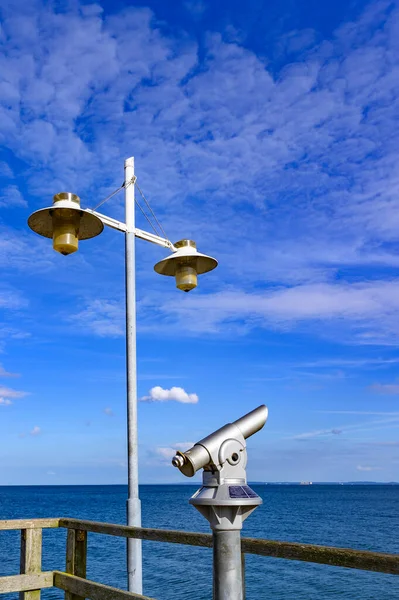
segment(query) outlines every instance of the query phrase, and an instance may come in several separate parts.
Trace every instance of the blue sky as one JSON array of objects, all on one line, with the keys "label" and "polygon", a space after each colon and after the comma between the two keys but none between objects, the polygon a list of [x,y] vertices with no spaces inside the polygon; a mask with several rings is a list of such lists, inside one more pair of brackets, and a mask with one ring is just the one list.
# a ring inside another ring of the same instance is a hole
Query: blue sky
[{"label": "blue sky", "polygon": [[[79,253],[66,257],[53,253],[50,242],[30,232],[25,222],[32,211],[50,204],[53,194],[65,190],[80,194],[83,206],[92,207],[123,182],[123,159],[135,155],[137,179],[172,241],[187,237],[195,239],[200,250],[218,258],[219,269],[199,279],[199,287],[188,295],[177,291],[171,279],[157,276],[152,266],[166,254],[161,248],[137,240],[137,278],[139,397],[140,473],[142,483],[183,481],[169,463],[174,448],[181,448],[264,402],[269,406],[269,422],[249,443],[249,479],[265,481],[399,480],[399,199],[399,6],[391,2],[208,2],[200,0],[150,3],[1,2],[0,163],[1,186],[0,207],[0,365],[0,484],[122,483],[126,481],[124,290],[124,235],[108,230],[93,240],[80,243]],[[102,207],[107,214],[123,219],[123,197],[118,195]],[[137,212],[138,227],[149,228]]]}]

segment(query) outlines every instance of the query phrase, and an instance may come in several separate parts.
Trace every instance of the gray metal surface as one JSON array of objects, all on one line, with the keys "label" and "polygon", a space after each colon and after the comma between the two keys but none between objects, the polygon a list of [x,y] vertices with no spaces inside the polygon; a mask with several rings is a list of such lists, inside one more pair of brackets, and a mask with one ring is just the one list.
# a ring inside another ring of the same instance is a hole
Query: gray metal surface
[{"label": "gray metal surface", "polygon": [[[249,437],[261,429],[267,420],[268,410],[265,405],[261,405],[234,422],[226,425],[199,441],[191,448],[185,452],[178,451],[176,455],[172,460],[172,464],[180,470],[186,477],[191,477],[200,469],[209,467],[219,469],[224,465],[227,469],[229,464],[235,469],[239,465],[244,472],[246,464],[245,439]],[[237,456],[237,461],[232,460],[235,455]],[[235,477],[239,476],[237,470]],[[234,448],[234,440],[237,446]],[[243,473],[240,476],[245,477]]]},{"label": "gray metal surface", "polygon": [[[127,518],[128,526],[141,527],[141,506],[139,498],[138,481],[138,442],[137,419],[137,371],[136,348],[136,313],[135,290],[135,230],[134,197],[134,185],[127,185],[132,179],[134,175],[134,159],[130,158],[125,161],[125,210],[127,231],[125,235],[125,247],[126,259],[125,263],[126,275],[126,358],[127,380],[127,427],[128,449],[128,485]],[[128,590],[142,595],[142,552],[141,539],[128,539],[127,546]]]},{"label": "gray metal surface", "polygon": [[261,429],[264,425],[267,419],[268,414],[268,410],[266,406],[262,405],[247,414],[239,419],[232,423],[239,428],[245,439],[251,436]]},{"label": "gray metal surface", "polygon": [[213,600],[243,600],[242,570],[240,530],[218,531],[213,530]]}]

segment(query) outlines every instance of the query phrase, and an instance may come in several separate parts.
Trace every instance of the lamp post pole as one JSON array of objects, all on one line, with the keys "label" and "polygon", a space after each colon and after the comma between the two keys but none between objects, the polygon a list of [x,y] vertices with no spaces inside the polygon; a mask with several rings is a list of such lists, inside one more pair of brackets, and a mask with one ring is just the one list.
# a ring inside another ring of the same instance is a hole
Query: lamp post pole
[{"label": "lamp post pole", "polygon": [[[131,181],[134,177],[134,157],[125,160],[125,220],[126,224],[125,243],[126,312],[126,368],[127,390],[127,421],[128,477],[127,522],[128,526],[141,527],[141,503],[139,498],[138,475],[138,438],[137,415],[137,372],[136,349],[136,297],[135,274],[135,218],[134,185]],[[139,539],[127,538],[127,552],[128,590],[142,595],[142,545]]]},{"label": "lamp post pole", "polygon": [[[141,504],[139,498],[138,475],[137,393],[136,332],[135,263],[135,237],[168,249],[172,254],[159,262],[154,267],[155,271],[163,275],[175,277],[177,289],[187,292],[197,287],[197,276],[212,270],[218,265],[217,260],[197,251],[195,242],[188,240],[182,240],[173,245],[170,240],[155,234],[144,231],[135,227],[134,166],[134,157],[125,160],[125,178],[124,182],[125,198],[125,223],[91,209],[83,209],[80,205],[80,197],[70,192],[60,192],[53,197],[53,205],[36,211],[29,216],[28,225],[35,232],[44,237],[53,239],[53,249],[65,256],[78,251],[78,241],[97,237],[106,226],[125,234],[126,317],[126,348],[128,477],[127,522],[129,527],[141,527]],[[137,594],[142,594],[142,547],[140,539],[127,539],[128,590]]]}]

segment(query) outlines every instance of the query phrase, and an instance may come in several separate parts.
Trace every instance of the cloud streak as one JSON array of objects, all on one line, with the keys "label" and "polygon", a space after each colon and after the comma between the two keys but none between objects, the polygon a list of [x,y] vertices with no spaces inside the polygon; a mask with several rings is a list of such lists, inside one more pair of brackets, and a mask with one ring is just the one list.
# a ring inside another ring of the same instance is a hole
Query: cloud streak
[{"label": "cloud streak", "polygon": [[342,333],[343,325],[347,327],[346,336],[348,340],[350,331],[355,342],[367,344],[399,343],[399,329],[397,323],[399,312],[399,280],[381,281],[360,283],[325,283],[265,289],[262,293],[252,293],[241,291],[223,291],[212,294],[194,295],[182,303],[166,301],[160,310],[167,314],[174,314],[194,330],[219,332],[225,324],[243,324],[248,330],[256,327],[294,329],[305,323],[310,323],[317,327],[319,323],[330,323]]},{"label": "cloud streak", "polygon": [[155,450],[155,454],[162,458],[164,463],[170,464],[172,459],[175,455],[177,450],[183,451],[187,450],[195,444],[192,442],[178,442],[170,446],[164,447],[157,447]]},{"label": "cloud streak", "polygon": [[370,472],[375,471],[382,470],[382,467],[370,466],[363,466],[359,465],[355,468],[359,471],[364,472]]},{"label": "cloud streak", "polygon": [[23,391],[19,391],[6,387],[0,385],[0,405],[4,406],[8,406],[12,404],[14,399],[19,399],[24,397],[28,395],[28,393]]},{"label": "cloud streak", "polygon": [[378,393],[379,394],[394,395],[398,395],[399,393],[399,383],[381,384],[383,383],[376,383],[372,385],[371,385],[369,389],[374,392]]},{"label": "cloud streak", "polygon": [[374,431],[387,428],[390,429],[399,427],[399,412],[387,413],[360,412],[354,411],[327,411],[330,412],[336,412],[339,414],[362,414],[373,415],[378,414],[386,415],[381,419],[374,419],[348,425],[343,425],[336,428],[310,431],[293,436],[292,439],[300,440],[304,440],[312,438],[320,438],[328,436],[331,434],[343,434],[352,433],[356,434],[360,432],[370,431]]},{"label": "cloud streak", "polygon": [[15,378],[20,376],[19,374],[15,373],[8,372],[3,366],[3,365],[0,364],[0,378]]},{"label": "cloud streak", "polygon": [[96,336],[105,338],[107,337],[114,338],[123,336],[125,332],[124,325],[125,312],[122,304],[118,302],[98,299],[88,301],[85,309],[78,313],[69,317],[69,320],[82,328],[82,331],[86,331]]}]

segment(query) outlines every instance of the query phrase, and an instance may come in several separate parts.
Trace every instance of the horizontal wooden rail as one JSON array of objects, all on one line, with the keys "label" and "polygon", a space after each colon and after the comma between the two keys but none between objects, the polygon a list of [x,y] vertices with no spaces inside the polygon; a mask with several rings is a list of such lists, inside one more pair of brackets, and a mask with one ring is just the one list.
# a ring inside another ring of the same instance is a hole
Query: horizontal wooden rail
[{"label": "horizontal wooden rail", "polygon": [[[242,549],[244,553],[329,565],[399,575],[399,555],[307,544],[274,541],[254,538],[242,538]],[[212,534],[133,527],[82,520],[61,518],[58,526],[70,529],[77,529],[127,538],[136,538],[153,541],[157,541],[205,547],[212,547]]]},{"label": "horizontal wooden rail", "polygon": [[120,537],[141,539],[145,540],[175,543],[195,546],[212,547],[213,543],[211,534],[170,530],[136,527],[83,520],[62,518],[59,521],[59,526],[64,528],[81,530]]},{"label": "horizontal wooden rail", "polygon": [[242,538],[242,552],[250,554],[254,554],[271,557],[302,561],[355,569],[379,572],[389,574],[399,575],[399,555],[388,554],[382,553],[316,545],[274,541],[252,538]]},{"label": "horizontal wooden rail", "polygon": [[39,589],[53,587],[53,571],[46,572],[31,574],[27,574],[8,576],[0,577],[0,593],[22,592]]},{"label": "horizontal wooden rail", "polygon": [[67,592],[74,595],[92,600],[153,600],[152,598],[138,594],[121,590],[102,584],[81,578],[77,576],[58,571],[54,571],[54,586]]},{"label": "horizontal wooden rail", "polygon": [[54,528],[59,528],[59,518],[46,518],[38,519],[28,519],[6,520],[0,520],[0,530],[18,530],[31,529]]},{"label": "horizontal wooden rail", "polygon": [[[325,546],[259,539],[255,538],[242,538],[242,552],[250,554],[336,566],[399,575],[399,555]],[[0,521],[0,530],[23,530],[61,527],[77,531],[98,533],[127,538],[132,538],[212,548],[212,534],[158,529],[131,527],[120,525],[75,519],[62,518],[47,519],[8,520]],[[16,585],[17,577],[21,583],[28,581],[27,577],[41,577],[48,574],[37,573],[1,578],[0,593],[4,593],[3,586]],[[19,588],[18,591],[37,589],[49,586],[38,584],[36,587]]]}]

